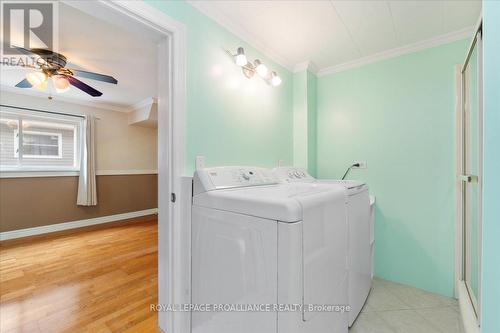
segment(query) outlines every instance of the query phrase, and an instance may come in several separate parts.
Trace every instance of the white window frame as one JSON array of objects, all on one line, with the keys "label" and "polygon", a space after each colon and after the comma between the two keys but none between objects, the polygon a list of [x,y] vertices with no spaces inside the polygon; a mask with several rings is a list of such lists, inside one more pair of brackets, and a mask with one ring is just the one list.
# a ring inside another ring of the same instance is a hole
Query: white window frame
[{"label": "white window frame", "polygon": [[[23,135],[23,121],[29,121],[29,117],[33,117],[38,118],[42,121],[69,123],[75,125],[74,138],[74,143],[75,147],[73,159],[73,165],[69,166],[47,165],[42,166],[32,165],[23,165],[22,161],[24,157],[30,158],[53,159],[58,157],[23,155],[22,150],[18,150],[19,165],[13,166],[0,165],[0,178],[27,177],[41,177],[45,176],[49,177],[58,176],[78,176],[80,169],[80,154],[82,134],[84,123],[84,118],[75,117],[71,115],[57,114],[50,112],[31,110],[14,106],[1,105],[0,114],[18,121],[18,127],[15,131],[21,136]],[[14,149],[18,148],[19,141],[14,140]],[[61,150],[59,153],[62,154],[62,141],[59,146]],[[28,129],[26,130],[31,133],[41,131],[32,131]],[[50,134],[47,132],[40,132],[43,134]],[[60,133],[50,133],[58,135]]]},{"label": "white window frame", "polygon": [[[58,136],[58,156],[52,155],[31,155],[23,154],[23,158],[47,159],[62,159],[62,133],[47,132],[24,130],[23,134],[43,135],[48,136]],[[24,139],[19,137],[19,131],[17,128],[14,132],[14,157],[19,158],[19,143]],[[24,141],[21,145],[24,146]],[[75,141],[75,147],[76,145],[76,139]],[[76,155],[76,149],[75,152]]]}]

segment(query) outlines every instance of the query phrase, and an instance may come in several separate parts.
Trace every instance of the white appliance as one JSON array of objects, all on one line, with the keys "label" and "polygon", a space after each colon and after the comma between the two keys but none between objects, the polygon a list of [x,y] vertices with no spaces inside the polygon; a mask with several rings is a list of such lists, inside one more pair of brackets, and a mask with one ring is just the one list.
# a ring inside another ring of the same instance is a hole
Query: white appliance
[{"label": "white appliance", "polygon": [[[344,189],[318,184],[280,184],[269,169],[249,167],[220,167],[198,169],[194,175],[192,213],[192,306],[210,304],[227,305],[244,305],[235,311],[191,311],[191,331],[197,333],[346,333],[348,329],[348,312],[336,312],[315,308],[311,312],[307,305],[334,305],[345,306],[347,302],[347,252],[346,193]],[[269,311],[247,312],[249,305],[269,306]]]},{"label": "white appliance", "polygon": [[349,326],[351,326],[360,312],[370,292],[373,276],[374,223],[374,217],[371,216],[371,201],[367,185],[361,182],[352,180],[318,180],[313,177],[303,168],[289,167],[280,167],[272,170],[281,182],[289,184],[298,183],[323,184],[332,186],[334,188],[345,188],[348,194],[348,206],[347,210],[348,228],[349,270],[349,277],[348,298],[351,309],[349,313]]}]

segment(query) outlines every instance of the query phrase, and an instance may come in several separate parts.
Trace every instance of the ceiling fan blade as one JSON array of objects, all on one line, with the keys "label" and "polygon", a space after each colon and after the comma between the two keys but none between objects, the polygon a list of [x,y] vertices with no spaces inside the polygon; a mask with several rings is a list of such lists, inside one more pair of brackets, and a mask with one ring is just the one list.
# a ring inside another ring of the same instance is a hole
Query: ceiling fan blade
[{"label": "ceiling fan blade", "polygon": [[18,52],[29,56],[38,55],[38,54],[29,49],[24,48],[19,46],[13,46]]},{"label": "ceiling fan blade", "polygon": [[114,77],[107,75],[92,72],[74,69],[68,69],[76,76],[87,78],[91,79],[105,82],[115,84],[119,83],[118,82]]},{"label": "ceiling fan blade", "polygon": [[102,92],[99,91],[79,80],[71,76],[67,75],[66,76],[66,77],[71,85],[72,85],[90,95],[94,97],[102,96]]},{"label": "ceiling fan blade", "polygon": [[5,69],[18,69],[19,67],[23,68],[38,69],[40,69],[39,68],[32,65],[20,63],[14,63],[2,62],[1,64],[9,67]]},{"label": "ceiling fan blade", "polygon": [[[41,49],[27,49],[22,47],[16,46],[13,47],[20,53],[31,57],[35,57],[37,66],[40,66],[44,64],[46,64],[47,61],[40,52]],[[30,65],[26,65],[22,67],[28,67],[37,68],[34,66]]]},{"label": "ceiling fan blade", "polygon": [[22,88],[30,88],[32,87],[31,83],[26,79],[23,79],[23,80],[16,84],[15,87]]}]

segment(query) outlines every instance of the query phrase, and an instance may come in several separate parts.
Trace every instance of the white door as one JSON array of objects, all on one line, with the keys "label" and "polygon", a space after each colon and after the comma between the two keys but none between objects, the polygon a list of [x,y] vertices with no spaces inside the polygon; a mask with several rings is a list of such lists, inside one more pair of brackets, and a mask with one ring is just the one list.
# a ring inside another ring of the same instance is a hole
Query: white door
[{"label": "white door", "polygon": [[482,61],[482,51],[481,32],[478,32],[473,43],[462,72],[462,159],[461,163],[462,197],[463,255],[463,270],[462,275],[477,317],[479,318],[480,290],[481,244],[482,170]]}]

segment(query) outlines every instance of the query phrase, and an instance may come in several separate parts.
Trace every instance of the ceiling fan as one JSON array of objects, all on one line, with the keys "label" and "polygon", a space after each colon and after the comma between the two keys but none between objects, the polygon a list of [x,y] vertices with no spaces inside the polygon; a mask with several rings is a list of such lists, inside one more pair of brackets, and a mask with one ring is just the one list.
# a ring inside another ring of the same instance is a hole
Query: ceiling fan
[{"label": "ceiling fan", "polygon": [[20,47],[15,47],[19,52],[28,56],[36,57],[36,66],[25,64],[20,66],[36,69],[35,71],[28,73],[24,79],[14,86],[21,88],[29,88],[34,87],[43,90],[47,87],[49,78],[51,78],[56,91],[60,93],[67,91],[71,85],[94,97],[102,96],[102,92],[99,91],[74,77],[76,76],[114,84],[119,83],[114,77],[107,75],[81,70],[66,68],[67,58],[63,55],[50,50],[37,48],[27,49]]}]

